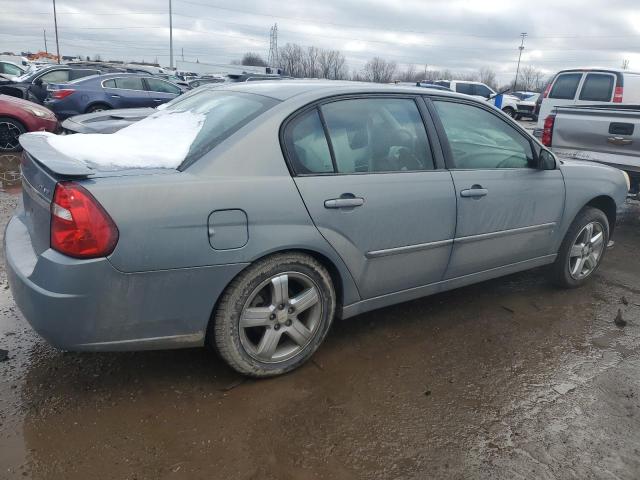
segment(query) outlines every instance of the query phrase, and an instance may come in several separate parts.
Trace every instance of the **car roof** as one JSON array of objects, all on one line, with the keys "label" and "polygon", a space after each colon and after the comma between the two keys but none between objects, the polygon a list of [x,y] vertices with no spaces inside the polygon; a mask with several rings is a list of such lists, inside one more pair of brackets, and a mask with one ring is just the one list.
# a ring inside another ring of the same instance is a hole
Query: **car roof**
[{"label": "car roof", "polygon": [[382,84],[363,82],[328,80],[286,80],[270,81],[266,80],[258,82],[243,82],[216,84],[216,91],[225,90],[257,94],[274,98],[283,101],[298,95],[309,94],[316,92],[326,96],[333,94],[364,93],[407,93],[423,95],[440,95],[464,98],[470,98],[467,96],[442,90],[430,89],[424,87]]},{"label": "car roof", "polygon": [[564,69],[559,71],[558,73],[575,72],[587,72],[591,71],[596,72],[606,72],[620,74],[640,75],[640,72],[631,71],[619,68],[594,67],[580,67]]}]

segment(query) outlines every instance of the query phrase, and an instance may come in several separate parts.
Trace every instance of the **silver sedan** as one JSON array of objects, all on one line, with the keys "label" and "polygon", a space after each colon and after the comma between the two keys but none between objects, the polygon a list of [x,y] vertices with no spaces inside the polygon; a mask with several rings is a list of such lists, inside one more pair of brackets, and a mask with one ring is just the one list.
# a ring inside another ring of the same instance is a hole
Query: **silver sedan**
[{"label": "silver sedan", "polygon": [[[23,135],[23,204],[7,226],[5,245],[10,284],[16,301],[30,325],[52,344],[66,350],[127,350],[188,347],[211,344],[235,370],[251,376],[272,376],[289,371],[306,362],[321,344],[335,318],[345,319],[370,310],[546,264],[554,283],[575,288],[591,278],[601,262],[614,229],[617,208],[625,199],[629,181],[621,171],[595,164],[560,161],[515,122],[490,105],[453,93],[419,88],[322,81],[281,81],[235,84],[199,91],[124,129],[84,143],[82,134],[59,137]],[[131,147],[126,150],[109,149],[125,139]]]}]

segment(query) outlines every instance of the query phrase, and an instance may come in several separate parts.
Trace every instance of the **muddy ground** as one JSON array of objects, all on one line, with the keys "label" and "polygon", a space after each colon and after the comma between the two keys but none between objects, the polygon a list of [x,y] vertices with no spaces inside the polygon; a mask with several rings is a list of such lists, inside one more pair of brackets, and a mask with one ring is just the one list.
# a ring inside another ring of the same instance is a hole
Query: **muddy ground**
[{"label": "muddy ground", "polygon": [[[35,335],[14,306],[4,271],[0,272],[0,348],[9,349],[10,360],[0,363],[0,478],[69,479],[424,479],[428,478],[547,479],[640,479],[640,203],[624,206],[614,249],[609,251],[598,274],[588,286],[573,291],[557,290],[546,282],[543,270],[527,272],[366,314],[337,324],[311,363],[284,377],[263,381],[244,380],[206,350],[97,354],[62,353],[51,348]],[[1,170],[0,214],[3,226],[17,201],[16,169],[18,161],[4,157]],[[612,323],[619,309],[629,325],[621,329]]]}]

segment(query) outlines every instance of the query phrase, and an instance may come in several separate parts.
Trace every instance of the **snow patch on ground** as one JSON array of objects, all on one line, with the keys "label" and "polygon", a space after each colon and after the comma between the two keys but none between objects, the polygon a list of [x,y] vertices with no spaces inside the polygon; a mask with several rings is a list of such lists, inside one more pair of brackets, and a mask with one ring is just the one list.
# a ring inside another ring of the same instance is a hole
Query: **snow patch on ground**
[{"label": "snow patch on ground", "polygon": [[[184,161],[194,140],[200,131],[205,121],[205,115],[187,111],[176,112],[170,111],[160,111],[142,120],[111,134],[100,134],[46,135],[49,145],[65,155],[86,163],[89,167],[103,170],[129,168],[162,168],[175,169]],[[44,131],[36,134],[42,135]]]}]

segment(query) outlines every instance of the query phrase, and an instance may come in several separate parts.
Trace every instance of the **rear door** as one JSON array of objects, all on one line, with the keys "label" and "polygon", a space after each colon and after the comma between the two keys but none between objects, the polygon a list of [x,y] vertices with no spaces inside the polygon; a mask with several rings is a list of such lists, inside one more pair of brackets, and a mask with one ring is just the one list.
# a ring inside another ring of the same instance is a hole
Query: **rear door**
[{"label": "rear door", "polygon": [[439,148],[432,150],[430,140],[438,142],[432,125],[428,136],[423,121],[424,109],[415,98],[390,96],[360,97],[346,99],[333,99],[309,108],[295,117],[285,126],[284,143],[297,187],[317,228],[343,259],[356,280],[362,297],[370,298],[433,283],[442,279],[450,255],[456,217],[456,202],[451,175],[444,169]]},{"label": "rear door", "polygon": [[564,207],[564,182],[560,170],[540,170],[536,168],[533,142],[494,109],[470,102],[443,98],[432,101],[442,127],[442,141],[458,198],[457,223],[454,245],[446,277],[450,279],[539,258],[553,253],[553,244]]},{"label": "rear door", "polygon": [[150,77],[146,77],[144,80],[148,89],[152,107],[169,101],[180,95],[182,91],[179,87],[161,79]]},{"label": "rear door", "polygon": [[102,85],[108,100],[111,104],[113,108],[131,108],[152,106],[152,102],[141,77],[119,77],[112,79],[103,81]]},{"label": "rear door", "polygon": [[544,121],[556,106],[561,106],[572,105],[576,103],[578,90],[583,78],[583,72],[565,72],[557,75],[552,83],[550,91],[547,97],[543,99],[541,104],[537,128],[543,128]]}]

